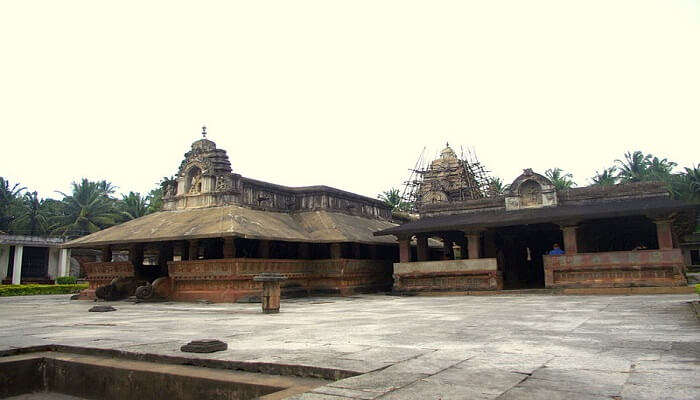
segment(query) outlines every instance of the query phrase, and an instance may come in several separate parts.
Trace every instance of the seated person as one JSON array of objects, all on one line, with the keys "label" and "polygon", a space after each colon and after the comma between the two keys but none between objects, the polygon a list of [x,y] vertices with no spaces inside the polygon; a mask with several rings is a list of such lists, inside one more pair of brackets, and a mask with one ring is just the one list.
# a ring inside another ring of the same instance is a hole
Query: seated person
[{"label": "seated person", "polygon": [[548,255],[561,255],[566,253],[560,248],[558,243],[554,243],[553,245],[553,249],[549,251]]}]

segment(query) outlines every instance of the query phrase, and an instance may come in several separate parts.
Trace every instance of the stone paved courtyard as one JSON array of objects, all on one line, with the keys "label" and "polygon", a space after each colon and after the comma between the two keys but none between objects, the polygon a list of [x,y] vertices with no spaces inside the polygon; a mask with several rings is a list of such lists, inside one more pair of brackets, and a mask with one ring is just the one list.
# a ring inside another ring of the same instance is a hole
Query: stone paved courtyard
[{"label": "stone paved courtyard", "polygon": [[517,295],[453,297],[397,297],[381,295],[365,295],[346,298],[319,298],[284,300],[280,315],[261,314],[257,304],[147,303],[110,302],[118,311],[109,313],[87,313],[93,302],[69,300],[69,296],[36,296],[0,298],[0,350],[43,344],[61,344],[169,355],[180,354],[179,347],[191,339],[218,338],[228,343],[230,350],[201,357],[245,361],[256,361],[348,369],[363,374],[331,383],[294,399],[550,399],[700,399],[700,325],[688,304],[695,295],[611,296],[575,296]]}]

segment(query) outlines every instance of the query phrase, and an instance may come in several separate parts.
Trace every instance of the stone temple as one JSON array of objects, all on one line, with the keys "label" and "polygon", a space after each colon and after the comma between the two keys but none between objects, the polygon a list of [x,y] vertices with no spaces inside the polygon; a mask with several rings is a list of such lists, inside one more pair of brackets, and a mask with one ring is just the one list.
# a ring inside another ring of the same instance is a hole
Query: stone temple
[{"label": "stone temple", "polygon": [[[164,297],[175,300],[233,301],[259,295],[261,284],[253,280],[254,276],[266,272],[283,273],[287,278],[282,287],[283,296],[291,296],[324,293],[348,294],[358,292],[389,290],[392,285],[392,262],[398,259],[398,244],[393,236],[376,237],[373,232],[397,226],[391,220],[391,209],[381,201],[326,186],[287,187],[245,177],[233,171],[226,152],[205,137],[194,142],[178,169],[176,183],[167,187],[164,196],[164,210],[68,242],[63,247],[101,249],[103,256],[102,262],[88,263],[85,268],[90,286],[82,297],[93,298],[96,289],[118,278],[136,277],[152,283],[156,291]],[[116,252],[129,254],[126,261],[117,261]]]},{"label": "stone temple", "polygon": [[[648,182],[558,190],[546,177],[528,168],[511,183],[505,194],[494,194],[448,145],[429,166],[417,191],[417,216],[399,225],[390,208],[379,200],[324,186],[288,187],[247,178],[233,171],[226,152],[205,137],[194,142],[178,169],[176,181],[165,189],[164,210],[83,237],[61,245],[65,249],[77,248],[102,250],[102,261],[84,265],[90,286],[81,297],[94,298],[96,290],[118,278],[137,278],[162,298],[185,301],[202,300],[233,302],[258,297],[262,286],[254,277],[263,273],[283,274],[282,295],[341,294],[392,290],[396,293],[494,291],[509,289],[547,288],[556,290],[588,288],[686,287],[686,260],[679,247],[678,221],[692,220],[698,206],[672,199],[662,183]],[[558,243],[565,254],[550,255],[553,244]],[[126,261],[115,255],[127,253]]]}]

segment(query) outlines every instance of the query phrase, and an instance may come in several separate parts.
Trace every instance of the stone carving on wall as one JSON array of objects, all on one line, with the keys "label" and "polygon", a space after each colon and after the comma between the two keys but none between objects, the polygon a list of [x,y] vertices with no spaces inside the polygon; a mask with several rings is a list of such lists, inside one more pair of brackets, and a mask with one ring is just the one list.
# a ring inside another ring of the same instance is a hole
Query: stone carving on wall
[{"label": "stone carving on wall", "polygon": [[506,210],[514,210],[526,208],[534,208],[556,206],[558,203],[556,190],[551,181],[542,175],[536,173],[531,169],[527,167],[519,177],[514,180],[510,187],[505,199]]},{"label": "stone carving on wall", "polygon": [[216,186],[215,190],[218,192],[227,192],[232,190],[233,188],[233,184],[230,176],[222,175],[221,176],[217,176],[216,181]]}]

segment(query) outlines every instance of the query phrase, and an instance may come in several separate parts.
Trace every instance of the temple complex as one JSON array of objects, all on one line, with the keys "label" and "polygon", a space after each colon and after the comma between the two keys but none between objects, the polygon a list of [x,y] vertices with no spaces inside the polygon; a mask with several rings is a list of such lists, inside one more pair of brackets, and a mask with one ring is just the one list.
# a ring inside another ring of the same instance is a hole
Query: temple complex
[{"label": "temple complex", "polygon": [[[434,174],[426,171],[418,204],[419,219],[374,233],[380,237],[391,235],[398,237],[400,246],[400,261],[394,265],[394,292],[496,290],[513,288],[576,288],[686,285],[684,256],[679,248],[678,234],[674,230],[674,220],[694,213],[698,207],[671,198],[664,184],[649,182],[575,188],[560,191],[544,176],[528,168],[510,184],[505,194],[473,193],[469,196],[460,195],[469,184],[470,174]],[[461,162],[448,145],[429,169],[453,165],[456,172]],[[442,241],[443,251],[435,253],[427,244],[430,237]],[[564,254],[549,255],[555,243],[564,250]]]},{"label": "temple complex", "polygon": [[[233,172],[226,151],[207,138],[204,130],[203,138],[194,142],[178,169],[175,181],[164,188],[164,210],[67,242],[62,248],[85,248],[102,250],[102,262],[86,263],[84,267],[90,286],[82,295],[86,298],[93,298],[97,288],[108,284],[116,278],[134,277],[150,283],[164,297],[174,300],[234,301],[259,295],[262,284],[253,280],[256,275],[266,272],[283,273],[287,278],[282,285],[282,295],[289,296],[328,293],[348,294],[356,292],[387,290],[392,286],[392,262],[398,259],[398,245],[393,236],[374,237],[373,232],[397,226],[391,220],[391,209],[381,201],[325,186],[287,187],[245,177]],[[117,261],[116,253],[127,255],[127,261]]]}]

